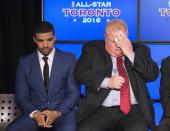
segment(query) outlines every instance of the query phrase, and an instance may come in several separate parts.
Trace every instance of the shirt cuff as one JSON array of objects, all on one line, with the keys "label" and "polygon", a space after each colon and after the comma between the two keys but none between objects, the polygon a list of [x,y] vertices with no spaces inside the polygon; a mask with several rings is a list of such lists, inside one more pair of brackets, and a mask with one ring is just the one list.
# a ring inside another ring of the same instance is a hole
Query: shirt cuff
[{"label": "shirt cuff", "polygon": [[102,82],[99,88],[97,89],[100,90],[100,88],[108,89],[108,85],[107,87],[108,83],[108,82],[110,78],[108,77],[106,77]]},{"label": "shirt cuff", "polygon": [[33,110],[35,111],[31,112],[29,116],[32,118],[33,118],[33,114],[36,112],[38,112],[38,110]]},{"label": "shirt cuff", "polygon": [[129,59],[133,66],[134,63],[135,53],[132,53],[130,57],[129,58]]}]

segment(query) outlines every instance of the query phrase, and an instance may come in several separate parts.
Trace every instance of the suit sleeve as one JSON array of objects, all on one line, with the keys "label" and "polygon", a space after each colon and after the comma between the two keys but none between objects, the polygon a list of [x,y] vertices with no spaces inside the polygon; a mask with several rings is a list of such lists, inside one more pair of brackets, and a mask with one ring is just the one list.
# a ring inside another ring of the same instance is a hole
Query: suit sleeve
[{"label": "suit sleeve", "polygon": [[170,56],[169,59],[165,60],[162,61],[161,70],[161,74],[160,89],[160,94],[161,100],[165,113],[165,117],[170,117]]},{"label": "suit sleeve", "polygon": [[143,45],[139,45],[139,47],[135,49],[135,56],[133,66],[133,70],[134,70],[143,78],[145,82],[149,82],[154,80],[158,77],[159,71],[158,65],[153,61],[151,57],[150,50],[149,48]]},{"label": "suit sleeve", "polygon": [[72,59],[68,69],[67,80],[66,82],[67,84],[65,97],[59,105],[60,106],[57,106],[56,110],[62,112],[60,113],[64,114],[74,109],[78,101],[79,97],[79,86],[76,80],[75,79],[75,69],[76,63],[77,61],[75,57],[73,58]]},{"label": "suit sleeve", "polygon": [[28,115],[29,116],[31,112],[34,112],[32,111],[37,110],[30,102],[29,99],[30,101],[29,94],[29,89],[28,85],[29,86],[27,82],[27,78],[25,73],[25,69],[23,69],[27,66],[24,66],[24,63],[22,59],[20,59],[17,70],[16,77],[16,85],[15,89],[16,95],[16,102],[24,114]]},{"label": "suit sleeve", "polygon": [[93,45],[91,43],[87,43],[83,48],[82,53],[79,59],[76,69],[76,78],[79,82],[84,84],[88,87],[90,87],[87,89],[95,93],[96,91],[97,93],[98,89],[100,86],[105,77],[106,77],[104,71],[105,68],[102,68],[102,64],[104,63],[100,63],[98,60],[102,59],[100,57],[101,53],[98,53],[98,49]]}]

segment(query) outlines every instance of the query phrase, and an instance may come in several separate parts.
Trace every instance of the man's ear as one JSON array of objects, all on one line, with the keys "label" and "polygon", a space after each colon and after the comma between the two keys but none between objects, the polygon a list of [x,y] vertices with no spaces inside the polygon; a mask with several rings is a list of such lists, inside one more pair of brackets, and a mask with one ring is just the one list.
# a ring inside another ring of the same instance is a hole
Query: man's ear
[{"label": "man's ear", "polygon": [[54,41],[56,41],[56,36],[54,36]]},{"label": "man's ear", "polygon": [[34,43],[36,43],[36,39],[34,35],[33,38]]}]

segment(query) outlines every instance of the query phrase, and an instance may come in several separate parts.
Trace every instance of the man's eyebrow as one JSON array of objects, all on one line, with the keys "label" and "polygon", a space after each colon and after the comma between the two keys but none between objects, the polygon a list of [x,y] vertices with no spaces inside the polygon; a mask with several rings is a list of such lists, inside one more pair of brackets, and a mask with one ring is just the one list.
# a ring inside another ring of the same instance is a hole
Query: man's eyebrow
[{"label": "man's eyebrow", "polygon": [[49,38],[47,39],[53,39],[53,37]]}]

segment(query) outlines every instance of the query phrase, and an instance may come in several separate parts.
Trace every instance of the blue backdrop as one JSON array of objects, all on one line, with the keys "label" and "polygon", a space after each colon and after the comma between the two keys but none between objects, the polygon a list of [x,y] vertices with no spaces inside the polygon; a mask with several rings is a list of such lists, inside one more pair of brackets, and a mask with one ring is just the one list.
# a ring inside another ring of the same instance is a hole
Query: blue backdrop
[{"label": "blue backdrop", "polygon": [[170,0],[139,0],[141,1],[140,6],[140,37],[141,35],[140,39],[146,41],[154,40],[158,41],[165,40],[163,41],[168,41],[170,37],[170,17]]},{"label": "blue backdrop", "polygon": [[131,40],[136,40],[137,38],[137,0],[107,0],[107,3],[105,0],[102,2],[99,0],[95,2],[92,0],[81,0],[79,1],[75,0],[69,1],[71,0],[44,0],[44,19],[49,21],[54,25],[56,30],[57,30],[57,39],[60,40],[84,40],[103,39],[104,29],[107,22],[111,19],[116,18],[120,18],[125,20],[128,25],[129,29],[129,35]]}]

